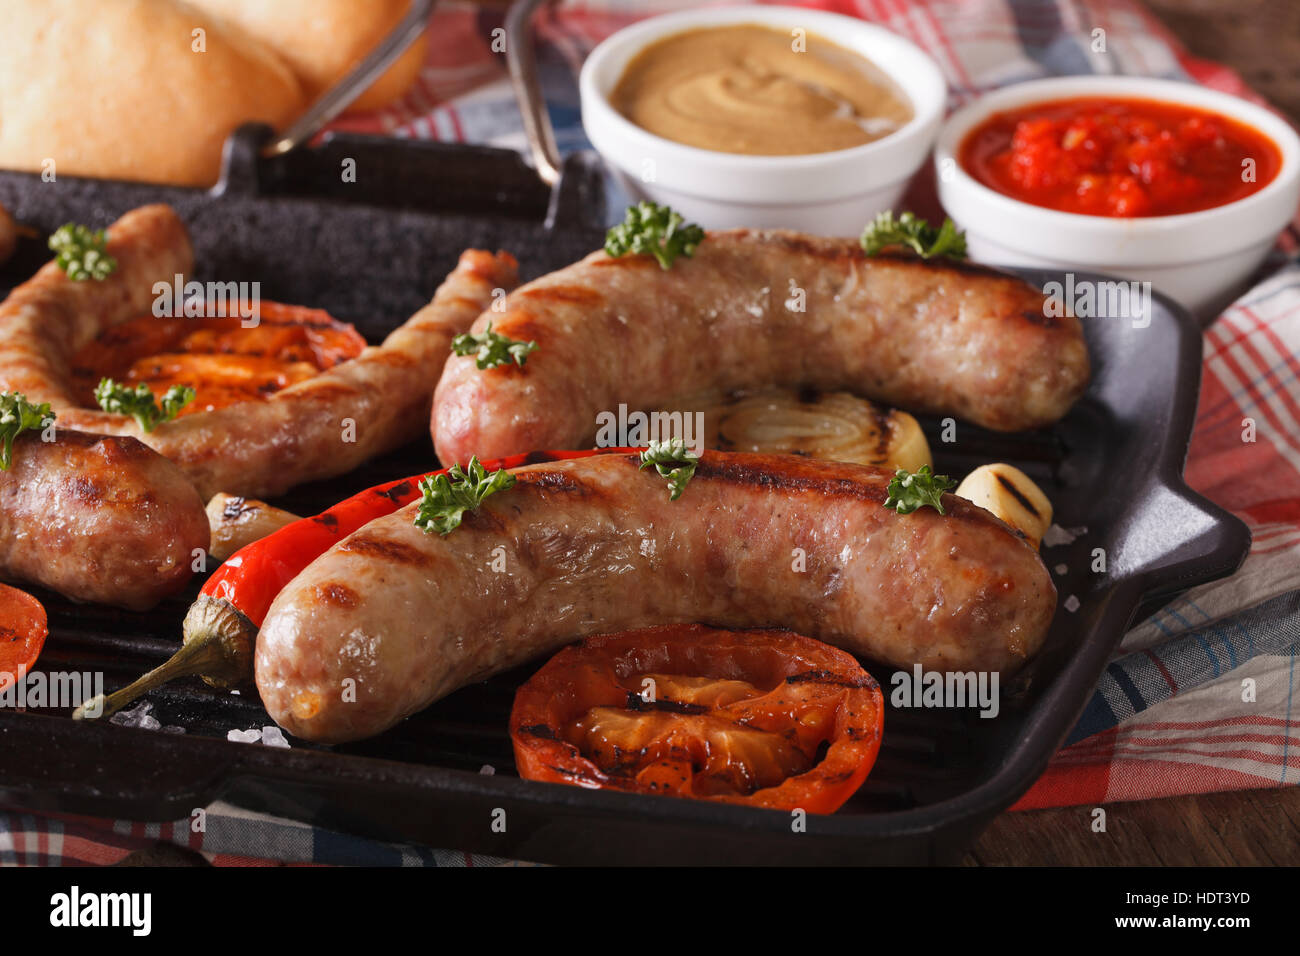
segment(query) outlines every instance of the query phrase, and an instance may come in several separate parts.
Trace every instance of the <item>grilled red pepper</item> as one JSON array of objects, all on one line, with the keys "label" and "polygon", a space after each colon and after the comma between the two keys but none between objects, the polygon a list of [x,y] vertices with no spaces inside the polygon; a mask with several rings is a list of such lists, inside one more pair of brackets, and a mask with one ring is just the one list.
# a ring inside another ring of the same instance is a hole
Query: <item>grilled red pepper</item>
[{"label": "grilled red pepper", "polygon": [[[198,675],[215,687],[231,687],[251,680],[253,651],[258,630],[277,594],[304,568],[340,540],[375,519],[391,513],[420,497],[419,484],[425,477],[446,473],[444,469],[369,488],[314,516],[296,521],[234,553],[206,582],[184,620],[182,648],[164,664],[104,699],[102,715],[111,714],[158,686],[178,677]],[[640,449],[610,448],[584,451],[550,451],[526,453],[482,462],[489,471],[554,460],[581,458],[604,453],[624,453]],[[74,713],[75,718],[93,714],[90,700]]]}]

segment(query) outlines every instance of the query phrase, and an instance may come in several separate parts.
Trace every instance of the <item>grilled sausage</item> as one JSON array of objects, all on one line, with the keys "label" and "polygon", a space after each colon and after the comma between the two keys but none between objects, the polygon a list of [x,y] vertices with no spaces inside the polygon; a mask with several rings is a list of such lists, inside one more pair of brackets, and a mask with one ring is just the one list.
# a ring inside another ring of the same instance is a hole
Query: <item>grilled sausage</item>
[{"label": "grilled sausage", "polygon": [[78,601],[99,603],[143,611],[184,586],[191,576],[195,557],[208,546],[209,526],[202,501],[180,468],[132,437],[97,436],[58,428],[54,441],[45,442],[39,433],[25,432],[15,440],[11,469],[0,472],[0,577],[34,583]]},{"label": "grilled sausage", "polygon": [[106,329],[152,310],[154,284],[190,274],[194,258],[185,228],[171,207],[156,205],[133,210],[109,227],[108,251],[118,262],[117,270],[104,281],[72,282],[51,262],[0,304],[0,390],[22,391],[33,402],[50,402],[61,426],[98,433],[134,436],[180,465],[206,499],[219,491],[254,497],[271,497],[303,482],[345,473],[369,458],[419,437],[429,420],[433,388],[454,336],[464,331],[492,302],[494,290],[514,288],[517,265],[509,254],[468,250],[429,304],[386,338],[384,344],[256,403],[245,403],[186,416],[145,433],[131,417],[78,407],[68,371],[71,356]]},{"label": "grilled sausage", "polygon": [[438,454],[443,463],[548,448],[589,446],[599,412],[617,410],[619,403],[647,411],[671,405],[684,391],[783,385],[847,391],[913,411],[950,414],[1002,432],[1027,429],[1058,421],[1083,392],[1089,377],[1089,358],[1077,319],[1046,316],[1044,294],[1019,278],[975,265],[886,256],[867,258],[857,242],[776,231],[710,232],[691,259],[679,258],[666,272],[649,256],[608,257],[603,251],[519,288],[506,300],[504,313],[484,314],[473,326],[539,344],[526,363],[478,371],[472,357],[451,357],[437,388],[432,428]]},{"label": "grilled sausage", "polygon": [[591,634],[690,621],[735,628],[780,625],[887,664],[935,669],[1011,672],[1039,649],[1055,610],[1055,588],[1036,551],[1008,526],[971,503],[946,494],[944,516],[929,508],[904,516],[884,507],[890,471],[795,457],[706,452],[680,499],[670,502],[666,483],[633,455],[615,454],[517,468],[517,485],[489,497],[449,535],[426,534],[413,524],[418,503],[370,523],[315,560],[277,596],[262,626],[255,653],[255,679],[268,713],[287,730],[306,739],[335,743],[374,735],[454,690]]}]

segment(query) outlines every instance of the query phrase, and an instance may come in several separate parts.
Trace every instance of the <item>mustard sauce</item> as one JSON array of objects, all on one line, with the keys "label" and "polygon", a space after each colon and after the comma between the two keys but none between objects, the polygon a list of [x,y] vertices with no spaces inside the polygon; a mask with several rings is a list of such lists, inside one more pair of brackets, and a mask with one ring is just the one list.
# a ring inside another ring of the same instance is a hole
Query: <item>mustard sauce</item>
[{"label": "mustard sauce", "polygon": [[693,30],[666,37],[645,48],[630,61],[610,98],[612,106],[636,125],[667,139],[708,150],[751,155],[793,155],[834,151],[870,143],[899,129],[914,116],[911,107],[902,91],[872,62],[819,36],[801,30],[787,32],[758,25],[746,24]]}]

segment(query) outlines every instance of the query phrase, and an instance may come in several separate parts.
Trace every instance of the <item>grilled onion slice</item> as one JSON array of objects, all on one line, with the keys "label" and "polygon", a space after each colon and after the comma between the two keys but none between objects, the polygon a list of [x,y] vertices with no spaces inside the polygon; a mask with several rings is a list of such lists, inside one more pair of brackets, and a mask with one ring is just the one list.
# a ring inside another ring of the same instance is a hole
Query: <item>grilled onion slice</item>
[{"label": "grilled onion slice", "polygon": [[703,394],[675,401],[673,407],[689,414],[701,410],[704,415],[704,446],[712,449],[777,454],[792,454],[913,471],[932,461],[929,445],[917,421],[904,411],[883,408],[847,392],[820,392],[808,389],[776,387],[753,391]]}]

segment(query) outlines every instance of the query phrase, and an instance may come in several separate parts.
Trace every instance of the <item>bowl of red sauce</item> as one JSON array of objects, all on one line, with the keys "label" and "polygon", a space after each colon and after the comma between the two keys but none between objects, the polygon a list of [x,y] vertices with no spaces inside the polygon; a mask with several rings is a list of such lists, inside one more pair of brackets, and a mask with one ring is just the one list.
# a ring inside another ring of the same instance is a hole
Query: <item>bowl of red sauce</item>
[{"label": "bowl of red sauce", "polygon": [[1203,315],[1211,315],[1243,287],[1296,213],[1300,197],[1300,139],[1287,122],[1266,109],[1233,96],[1175,81],[1122,77],[1066,77],[1024,83],[1001,89],[954,113],[941,132],[935,154],[940,199],[948,214],[966,231],[971,257],[984,262],[1106,273],[1145,283]]}]

